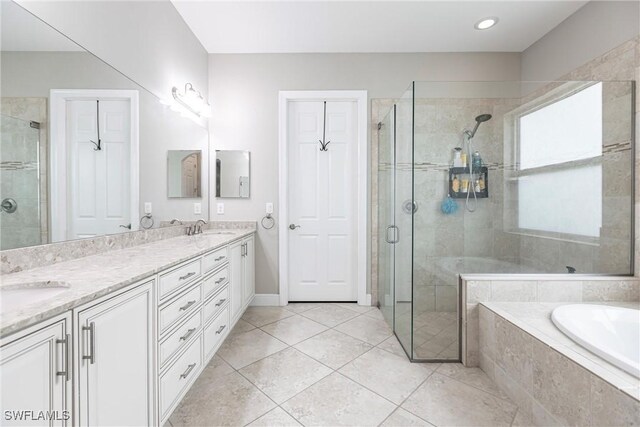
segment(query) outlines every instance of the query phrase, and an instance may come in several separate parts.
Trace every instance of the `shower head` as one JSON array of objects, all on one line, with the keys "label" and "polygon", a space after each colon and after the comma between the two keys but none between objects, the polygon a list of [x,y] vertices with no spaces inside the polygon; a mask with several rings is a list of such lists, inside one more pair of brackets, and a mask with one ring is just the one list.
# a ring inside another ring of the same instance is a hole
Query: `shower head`
[{"label": "shower head", "polygon": [[476,122],[476,124],[472,132],[466,131],[467,136],[468,135],[469,139],[473,138],[475,134],[481,123],[485,122],[491,119],[493,115],[489,114],[481,114],[475,118]]}]

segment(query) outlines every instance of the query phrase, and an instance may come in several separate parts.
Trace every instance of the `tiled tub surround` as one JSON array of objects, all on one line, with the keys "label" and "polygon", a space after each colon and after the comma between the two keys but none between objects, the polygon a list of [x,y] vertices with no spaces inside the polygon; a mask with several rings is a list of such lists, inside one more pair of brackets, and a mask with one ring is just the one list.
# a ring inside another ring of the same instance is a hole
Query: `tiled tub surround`
[{"label": "tiled tub surround", "polygon": [[[124,249],[185,235],[187,226],[194,222],[186,222],[182,225],[170,226],[163,222],[164,227],[121,233],[117,234],[100,236],[93,238],[81,239],[43,245],[0,251],[1,267],[0,274],[8,274],[68,261],[83,257],[105,253],[109,251]],[[255,231],[257,222],[247,221],[212,221],[202,228],[206,229],[250,229]]]},{"label": "tiled tub surround", "polygon": [[[487,302],[479,304],[480,367],[518,406],[524,422],[529,425],[627,426],[640,424],[640,381],[577,345],[555,328],[550,319],[551,310],[563,303],[540,303]],[[639,308],[640,304],[636,302],[621,303],[605,303],[617,306]]]},{"label": "tiled tub surround", "polygon": [[549,303],[571,303],[582,302],[589,303],[612,302],[640,302],[640,279],[629,276],[602,276],[534,275],[496,276],[484,275],[462,275],[461,281],[462,313],[462,361],[467,366],[480,366],[479,323],[479,303],[508,302]]},{"label": "tiled tub surround", "polygon": [[[28,282],[53,281],[66,282],[70,288],[47,300],[42,300],[22,307],[18,310],[11,310],[0,312],[0,335],[6,335],[27,327],[139,281],[152,275],[255,232],[254,228],[233,230],[223,234],[203,234],[168,238],[119,250],[113,250],[79,258],[83,250],[79,247],[73,253],[77,259],[47,265],[2,276],[2,286]],[[143,237],[125,240],[121,244],[142,241]],[[95,238],[66,243],[79,245]],[[173,227],[169,230],[184,233],[183,227]],[[138,233],[144,234],[157,233],[157,230]],[[124,235],[107,236],[103,239],[119,237]],[[101,248],[110,248],[105,242]],[[136,233],[124,233],[131,236]],[[30,249],[36,250],[41,247],[35,247]]]}]

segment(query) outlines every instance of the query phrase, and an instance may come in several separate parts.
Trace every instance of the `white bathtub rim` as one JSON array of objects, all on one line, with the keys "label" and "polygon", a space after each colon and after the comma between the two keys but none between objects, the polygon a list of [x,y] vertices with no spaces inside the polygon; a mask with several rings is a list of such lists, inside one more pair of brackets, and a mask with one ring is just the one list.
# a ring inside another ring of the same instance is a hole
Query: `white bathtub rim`
[{"label": "white bathtub rim", "polygon": [[600,307],[604,309],[631,310],[639,311],[631,308],[613,307],[609,305],[578,303],[580,304],[569,304],[558,307],[552,311],[551,318],[554,325],[564,334],[579,345],[584,348],[622,370],[639,379],[640,379],[640,367],[626,356],[618,352],[607,352],[595,344],[575,334],[571,329],[566,327],[560,318],[563,311],[580,306]]}]

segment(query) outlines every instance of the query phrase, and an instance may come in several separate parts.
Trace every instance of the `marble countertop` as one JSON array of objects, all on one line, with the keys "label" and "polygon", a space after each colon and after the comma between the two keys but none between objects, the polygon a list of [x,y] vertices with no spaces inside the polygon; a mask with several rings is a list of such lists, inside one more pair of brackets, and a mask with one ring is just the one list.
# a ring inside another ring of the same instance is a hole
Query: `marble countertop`
[{"label": "marble countertop", "polygon": [[41,299],[14,309],[3,309],[0,313],[0,336],[5,336],[137,282],[176,265],[255,232],[255,229],[232,229],[228,230],[200,234],[195,236],[182,236],[158,241],[121,250],[117,250],[5,275],[1,277],[1,287],[14,287],[18,284],[38,282],[66,282],[69,287],[47,299]]}]

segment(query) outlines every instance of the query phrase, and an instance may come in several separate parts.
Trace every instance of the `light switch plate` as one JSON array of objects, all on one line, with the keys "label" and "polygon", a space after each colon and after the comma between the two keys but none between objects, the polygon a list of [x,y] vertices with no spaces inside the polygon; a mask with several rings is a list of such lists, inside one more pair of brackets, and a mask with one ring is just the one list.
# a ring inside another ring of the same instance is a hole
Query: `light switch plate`
[{"label": "light switch plate", "polygon": [[273,203],[269,202],[267,203],[266,204],[266,213],[268,214],[272,214],[273,212]]},{"label": "light switch plate", "polygon": [[201,203],[197,202],[195,203],[194,204],[194,214],[201,214]]},{"label": "light switch plate", "polygon": [[150,202],[145,202],[144,205],[144,213],[147,214],[151,214],[152,212],[152,203]]},{"label": "light switch plate", "polygon": [[217,214],[221,215],[224,214],[224,203],[217,203]]}]

